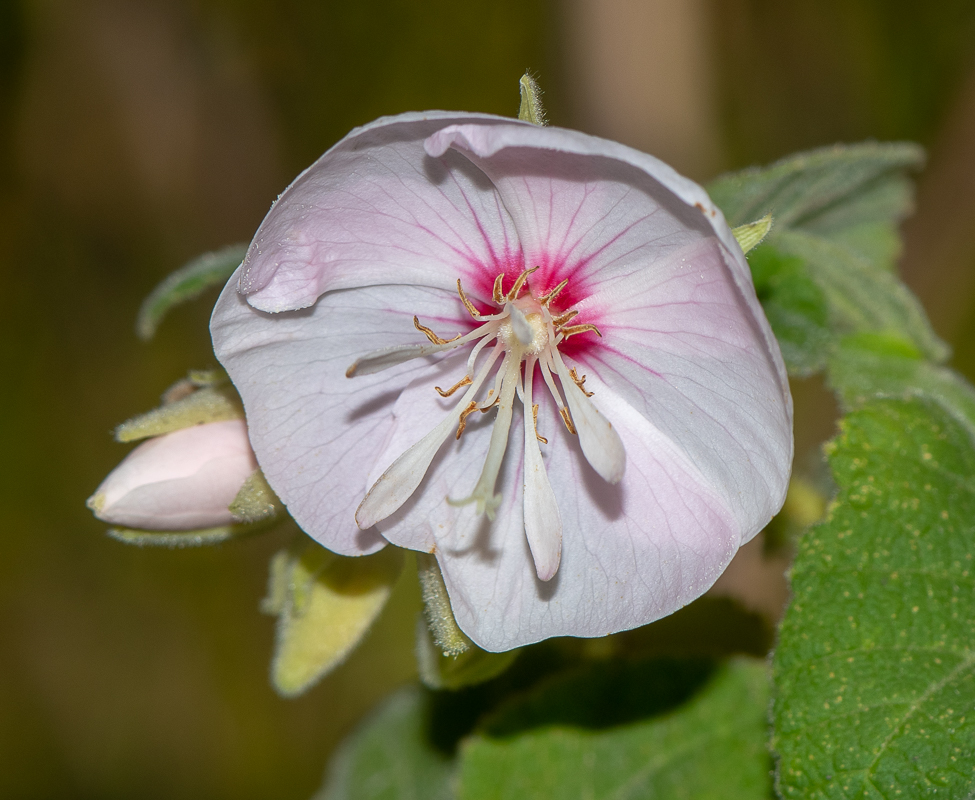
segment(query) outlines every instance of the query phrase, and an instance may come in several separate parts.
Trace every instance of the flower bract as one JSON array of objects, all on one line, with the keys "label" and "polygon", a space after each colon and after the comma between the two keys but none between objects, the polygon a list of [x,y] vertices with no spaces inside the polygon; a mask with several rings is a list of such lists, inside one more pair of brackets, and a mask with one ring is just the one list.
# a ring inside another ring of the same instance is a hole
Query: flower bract
[{"label": "flower bract", "polygon": [[676,610],[708,589],[739,548],[762,528],[783,503],[792,460],[792,405],[781,356],[754,292],[747,264],[723,217],[701,188],[645,153],[580,133],[484,115],[432,112],[384,118],[352,132],[290,185],[265,218],[239,271],[216,303],[211,325],[215,351],[243,398],[252,443],[263,473],[303,530],[344,556],[374,552],[387,543],[436,554],[460,629],[484,649],[500,651],[556,635],[599,636],[644,624]]}]

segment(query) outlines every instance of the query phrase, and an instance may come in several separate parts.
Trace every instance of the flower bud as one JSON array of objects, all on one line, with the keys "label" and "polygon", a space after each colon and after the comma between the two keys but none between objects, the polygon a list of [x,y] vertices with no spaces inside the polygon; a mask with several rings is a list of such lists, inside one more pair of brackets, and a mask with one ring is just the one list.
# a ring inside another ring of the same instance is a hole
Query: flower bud
[{"label": "flower bud", "polygon": [[88,501],[88,505],[99,519],[115,525],[150,530],[192,530],[227,525],[235,521],[229,507],[248,478],[258,467],[248,439],[244,420],[234,419],[189,427],[148,440],[134,449],[107,477]]}]

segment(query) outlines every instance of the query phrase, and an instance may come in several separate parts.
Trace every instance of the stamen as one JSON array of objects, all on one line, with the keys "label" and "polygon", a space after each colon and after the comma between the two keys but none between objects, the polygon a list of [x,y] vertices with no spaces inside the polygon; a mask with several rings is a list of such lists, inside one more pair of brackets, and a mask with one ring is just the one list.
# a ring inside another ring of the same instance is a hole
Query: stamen
[{"label": "stamen", "polygon": [[419,321],[417,316],[414,316],[413,319],[415,327],[427,336],[431,343],[438,345],[442,345],[459,340],[463,334],[459,334],[451,339],[443,339],[435,334],[430,328],[422,325]]},{"label": "stamen", "polygon": [[553,325],[558,328],[576,316],[580,313],[576,310],[571,310],[553,318]]},{"label": "stamen", "polygon": [[577,373],[575,366],[568,371],[570,376],[578,387],[587,397],[591,397],[595,393],[587,391],[584,387],[586,376],[584,375],[580,378]]},{"label": "stamen", "polygon": [[555,384],[546,358],[538,362],[545,383],[557,405],[566,427],[571,434],[575,434],[576,432],[562,398],[561,394]]},{"label": "stamen", "polygon": [[527,280],[528,276],[541,268],[537,266],[523,271],[516,280],[512,288],[507,295],[507,300],[512,301],[518,298],[520,292]]},{"label": "stamen", "polygon": [[601,334],[595,326],[590,324],[582,324],[580,325],[564,327],[560,328],[560,332],[564,338],[580,333],[590,331],[594,332],[601,337]]},{"label": "stamen", "polygon": [[502,347],[496,347],[479,372],[461,400],[441,422],[395,460],[369,490],[354,514],[356,522],[361,529],[366,530],[385,519],[401,507],[415,491],[423,479],[433,460],[459,419],[483,384],[502,351]]},{"label": "stamen", "polygon": [[438,385],[434,387],[441,397],[449,397],[455,393],[460,388],[471,384],[473,379],[468,375],[449,389],[446,391],[442,390]]},{"label": "stamen", "polygon": [[502,305],[505,299],[502,290],[502,283],[504,276],[504,272],[496,276],[493,288],[493,296],[494,302],[498,305]]},{"label": "stamen", "polygon": [[496,337],[497,331],[496,324],[490,334],[485,333],[479,342],[474,346],[468,359],[467,368],[468,374],[474,374],[474,368],[478,357],[483,349]]},{"label": "stamen", "polygon": [[471,494],[466,498],[458,500],[447,499],[451,505],[459,506],[474,502],[478,514],[486,513],[489,519],[493,520],[495,510],[502,500],[501,495],[493,492],[505,454],[512,415],[513,401],[521,370],[521,359],[513,357],[509,352],[505,357],[500,370],[504,375],[502,386],[502,392],[486,458],[480,477]]},{"label": "stamen", "polygon": [[543,437],[538,434],[537,427],[537,420],[538,416],[539,404],[535,403],[532,407],[533,425],[537,441],[547,444],[548,442],[547,438]]},{"label": "stamen", "polygon": [[545,295],[539,299],[540,306],[548,308],[549,303],[568,285],[568,279],[563,279],[558,285]]},{"label": "stamen", "polygon": [[[543,581],[549,581],[556,573],[560,563],[562,540],[562,525],[556,497],[549,481],[539,446],[539,441],[545,441],[537,436],[537,430],[529,431],[526,423],[524,441],[524,468],[523,507],[525,531],[538,578]],[[532,407],[533,419],[537,419],[538,404],[532,404],[532,389],[535,358],[529,358],[525,371],[524,395],[526,404]]]},{"label": "stamen", "polygon": [[470,315],[476,320],[480,319],[481,315],[467,297],[462,288],[461,281],[459,278],[457,284],[458,293],[462,302]]},{"label": "stamen", "polygon": [[589,398],[575,385],[558,349],[552,347],[546,354],[550,362],[557,372],[565,392],[573,423],[578,432],[581,449],[590,465],[604,480],[614,484],[622,479],[626,464],[625,451],[619,435],[612,425],[599,411]]},{"label": "stamen", "polygon": [[469,404],[461,413],[455,439],[460,440],[463,433],[466,428],[467,422],[466,423],[467,417],[477,409],[477,405],[475,401],[471,401]]}]

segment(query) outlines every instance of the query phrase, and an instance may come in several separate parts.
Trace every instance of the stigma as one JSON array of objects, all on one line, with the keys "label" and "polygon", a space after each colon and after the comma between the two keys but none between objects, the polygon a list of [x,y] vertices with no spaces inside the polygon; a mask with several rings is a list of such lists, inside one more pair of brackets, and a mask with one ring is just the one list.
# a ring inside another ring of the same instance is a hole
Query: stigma
[{"label": "stigma", "polygon": [[616,484],[623,476],[626,454],[617,432],[596,407],[584,385],[587,376],[567,367],[558,346],[572,335],[587,334],[598,338],[602,336],[594,324],[572,324],[579,313],[573,309],[562,312],[552,311],[553,303],[568,284],[567,279],[537,297],[528,284],[537,267],[521,272],[507,292],[503,291],[504,273],[496,275],[491,298],[497,310],[484,314],[467,296],[459,279],[457,285],[458,298],[477,326],[468,333],[445,340],[414,317],[414,328],[426,338],[426,343],[387,348],[359,358],[346,372],[347,377],[374,373],[411,359],[470,347],[466,372],[450,388],[432,387],[443,398],[459,397],[440,423],[399,456],[367,492],[354,515],[359,528],[368,529],[390,516],[418,489],[434,457],[451,435],[460,440],[467,427],[468,419],[474,412],[495,413],[486,459],[469,496],[445,499],[452,506],[474,505],[476,512],[493,520],[503,497],[494,490],[505,459],[515,402],[524,407],[523,500],[524,527],[538,578],[544,582],[555,576],[561,560],[562,524],[555,493],[549,480],[541,447],[550,441],[538,433],[538,404],[532,400],[536,370],[559,412],[559,421],[570,436],[577,436],[585,459],[604,480]]}]

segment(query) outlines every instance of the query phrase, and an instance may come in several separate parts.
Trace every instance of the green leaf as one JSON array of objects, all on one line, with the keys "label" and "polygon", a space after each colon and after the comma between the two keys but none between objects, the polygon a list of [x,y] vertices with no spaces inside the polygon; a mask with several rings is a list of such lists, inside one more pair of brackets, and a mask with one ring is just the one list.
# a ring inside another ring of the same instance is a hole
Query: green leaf
[{"label": "green leaf", "polygon": [[784,254],[793,256],[803,261],[806,269],[826,297],[830,313],[830,327],[839,332],[890,332],[908,336],[927,357],[939,361],[946,359],[951,351],[935,335],[922,308],[914,295],[890,272],[872,263],[840,242],[801,231],[776,231],[768,240]]},{"label": "green leaf", "polygon": [[959,374],[948,368],[926,361],[910,342],[898,336],[886,334],[857,334],[843,339],[829,361],[829,382],[847,409],[856,408],[877,397],[922,397],[937,403],[967,429],[970,436],[975,443],[975,389]]},{"label": "green leaf", "polygon": [[163,318],[175,306],[195,298],[212,286],[225,283],[241,263],[247,250],[247,244],[235,244],[214,252],[203,254],[168,276],[153,289],[140,308],[136,324],[137,335],[145,341],[152,339]]},{"label": "green leaf", "polygon": [[874,401],[848,416],[830,450],[830,463],[840,492],[825,522],[801,537],[791,579],[794,599],[784,618],[774,659],[773,749],[777,756],[777,788],[784,798],[971,797],[975,789],[975,579],[972,544],[975,534],[975,454],[968,431],[936,404],[919,399]]},{"label": "green leaf", "polygon": [[453,768],[453,760],[430,744],[427,734],[429,712],[427,694],[417,687],[410,687],[393,694],[341,745],[331,760],[325,785],[313,800],[449,800],[453,796],[450,787]]},{"label": "green leaf", "polygon": [[[944,360],[950,351],[935,335],[915,297],[897,280],[892,269],[901,249],[897,225],[912,210],[912,190],[906,172],[922,165],[924,152],[914,144],[867,144],[840,146],[799,154],[762,169],[751,169],[719,178],[708,189],[732,225],[739,225],[771,212],[776,222],[764,245],[749,259],[755,268],[758,255],[771,248],[779,260],[794,259],[789,268],[778,273],[778,296],[801,297],[809,302],[786,303],[785,348],[790,350],[786,360],[794,374],[804,375],[821,368],[835,340],[821,334],[824,322],[820,302],[811,302],[810,282],[816,285],[825,303],[829,328],[837,335],[864,332],[895,332],[908,337],[920,351],[933,360]],[[778,317],[779,330],[783,328],[781,307],[767,306],[770,319]]]},{"label": "green leaf", "polygon": [[924,152],[919,146],[908,143],[864,143],[855,145],[839,145],[792,155],[768,167],[748,169],[717,178],[708,188],[709,195],[721,209],[732,226],[741,225],[772,212],[776,228],[803,228],[831,239],[830,233],[865,223],[889,223],[899,221],[911,208],[910,188],[903,171],[918,168],[924,163]]},{"label": "green leaf", "polygon": [[757,294],[778,342],[790,374],[804,376],[817,372],[825,366],[828,346],[833,339],[828,320],[829,312],[825,296],[818,286],[809,276],[801,259],[784,255],[771,245],[766,245],[755,250],[749,259]]},{"label": "green leaf", "polygon": [[636,663],[614,661],[590,665],[541,685],[519,701],[509,704],[461,748],[460,797],[464,800],[543,798],[632,799],[649,797],[728,800],[766,798],[770,792],[766,741],[767,675],[764,665],[751,661],[735,661],[716,670],[705,660],[661,660]]}]

